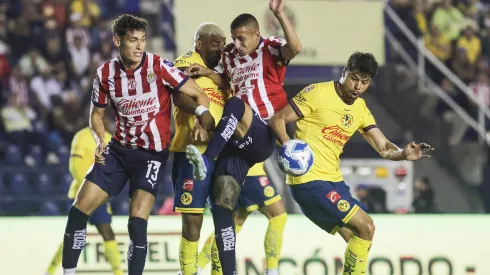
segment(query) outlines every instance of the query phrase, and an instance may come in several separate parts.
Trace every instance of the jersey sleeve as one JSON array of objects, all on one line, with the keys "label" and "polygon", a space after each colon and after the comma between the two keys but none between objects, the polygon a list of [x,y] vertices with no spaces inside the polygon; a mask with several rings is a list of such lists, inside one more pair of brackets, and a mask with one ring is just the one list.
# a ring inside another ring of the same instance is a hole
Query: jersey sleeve
[{"label": "jersey sleeve", "polygon": [[366,105],[364,101],[362,106],[363,110],[363,120],[361,125],[358,130],[361,134],[366,132],[372,129],[377,127],[374,117],[371,112]]},{"label": "jersey sleeve", "polygon": [[103,67],[100,67],[97,71],[93,82],[92,97],[92,102],[96,107],[100,108],[104,108],[107,106],[108,100],[107,93],[108,95],[107,90],[104,86],[102,80],[102,73]]},{"label": "jersey sleeve", "polygon": [[161,77],[164,84],[165,85],[171,88],[171,90],[177,91],[178,90],[189,80],[189,77],[184,74],[183,72],[176,68],[172,62],[166,59],[160,58]]},{"label": "jersey sleeve", "polygon": [[306,87],[290,100],[289,99],[289,103],[299,118],[300,117],[306,117],[315,110],[315,102],[319,99],[315,99],[315,96],[320,88],[318,85],[313,84]]},{"label": "jersey sleeve", "polygon": [[286,40],[282,38],[274,36],[267,38],[267,45],[271,54],[280,61],[283,61],[287,63],[288,60],[284,59],[282,55],[282,47],[287,44]]}]

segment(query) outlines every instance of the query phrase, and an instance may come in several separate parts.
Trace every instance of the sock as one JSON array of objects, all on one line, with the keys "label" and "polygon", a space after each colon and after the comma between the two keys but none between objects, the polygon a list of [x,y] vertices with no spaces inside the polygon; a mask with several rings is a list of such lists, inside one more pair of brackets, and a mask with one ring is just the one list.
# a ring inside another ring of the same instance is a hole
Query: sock
[{"label": "sock", "polygon": [[182,237],[180,244],[180,251],[179,256],[180,268],[182,272],[182,275],[193,275],[197,273],[197,257],[198,247],[199,241],[191,242]]},{"label": "sock", "polygon": [[266,268],[268,272],[267,274],[275,274],[271,272],[275,269],[277,270],[281,252],[283,240],[283,232],[286,224],[287,218],[287,213],[283,213],[270,219],[265,238],[264,242],[264,246],[266,258]]},{"label": "sock", "polygon": [[112,271],[114,275],[122,275],[124,274],[121,263],[121,257],[117,242],[114,240],[110,240],[112,241],[105,241],[104,244],[104,253],[107,261],[110,263]]},{"label": "sock", "polygon": [[364,240],[356,236],[353,236],[348,243],[348,245],[345,252],[344,267],[343,275],[358,274],[366,274],[367,266],[368,253],[372,243],[372,241]]},{"label": "sock", "polygon": [[198,267],[203,270],[210,261],[211,257],[211,249],[212,245],[214,242],[214,234],[210,234],[205,243],[201,251],[198,256]]},{"label": "sock", "polygon": [[73,268],[69,269],[64,269],[63,271],[63,275],[75,275],[76,268]]},{"label": "sock", "polygon": [[62,259],[63,243],[61,243],[58,247],[58,248],[54,256],[51,261],[46,273],[48,275],[54,275],[58,267],[61,265]]},{"label": "sock", "polygon": [[210,256],[212,269],[211,270],[211,275],[222,275],[222,267],[219,256],[219,251],[213,234],[213,239],[211,249],[211,254]]},{"label": "sock", "polygon": [[231,97],[225,104],[222,117],[217,126],[213,137],[208,144],[207,148],[203,155],[209,160],[215,159],[222,150],[228,141],[233,135],[238,123],[242,118],[244,114],[245,110],[245,103],[240,99],[236,97]]},{"label": "sock", "polygon": [[76,269],[77,264],[80,254],[84,247],[86,242],[86,228],[89,216],[85,214],[75,207],[71,206],[69,210],[68,218],[64,236],[62,257],[62,265],[65,271],[65,274],[71,274],[66,272]]},{"label": "sock", "polygon": [[128,275],[142,275],[144,270],[147,252],[147,220],[137,217],[130,217],[128,223],[128,228],[130,240],[129,244],[128,253]]},{"label": "sock", "polygon": [[235,248],[236,240],[234,227],[233,214],[232,210],[226,208],[219,205],[215,205],[212,210],[213,219],[215,228],[215,234],[216,244],[218,248],[220,262],[221,260],[222,271],[224,275],[236,275],[236,261]]},{"label": "sock", "polygon": [[263,274],[268,275],[279,275],[278,270],[277,268],[273,269],[266,269],[265,273]]}]

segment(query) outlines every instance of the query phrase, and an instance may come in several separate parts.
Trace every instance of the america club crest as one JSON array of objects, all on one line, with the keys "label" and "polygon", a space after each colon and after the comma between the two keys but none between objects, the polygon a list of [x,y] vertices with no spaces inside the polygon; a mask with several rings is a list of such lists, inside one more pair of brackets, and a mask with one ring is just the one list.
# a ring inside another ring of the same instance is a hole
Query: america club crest
[{"label": "america club crest", "polygon": [[346,128],[349,128],[353,123],[353,116],[349,114],[346,114],[341,117],[341,125]]}]

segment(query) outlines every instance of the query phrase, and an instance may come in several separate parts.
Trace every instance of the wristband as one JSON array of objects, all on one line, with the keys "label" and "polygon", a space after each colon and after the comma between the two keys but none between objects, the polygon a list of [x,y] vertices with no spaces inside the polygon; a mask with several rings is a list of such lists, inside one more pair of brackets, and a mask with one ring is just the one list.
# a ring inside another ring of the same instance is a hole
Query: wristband
[{"label": "wristband", "polygon": [[195,115],[199,117],[205,112],[209,110],[205,107],[201,105],[199,105],[195,110]]}]

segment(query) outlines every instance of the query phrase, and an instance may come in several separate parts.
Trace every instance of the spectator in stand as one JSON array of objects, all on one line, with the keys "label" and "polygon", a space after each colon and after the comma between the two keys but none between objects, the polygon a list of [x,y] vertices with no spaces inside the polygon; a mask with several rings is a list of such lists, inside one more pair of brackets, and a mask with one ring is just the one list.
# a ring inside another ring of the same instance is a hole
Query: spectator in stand
[{"label": "spectator in stand", "polygon": [[12,72],[9,78],[9,82],[10,94],[13,94],[17,96],[16,99],[18,103],[22,106],[28,106],[29,104],[29,94],[28,85],[26,80],[19,67],[20,66],[15,66],[12,70]]},{"label": "spectator in stand", "polygon": [[387,211],[383,202],[380,201],[375,197],[370,194],[370,189],[369,185],[361,184],[357,186],[356,191],[356,195],[359,201],[363,203],[368,208],[368,212],[371,213],[386,213]]},{"label": "spectator in stand", "polygon": [[458,39],[457,44],[457,48],[464,48],[468,60],[470,64],[476,65],[481,54],[481,42],[479,37],[475,33],[477,26],[476,22],[471,21],[467,21],[467,23],[462,36]]},{"label": "spectator in stand", "polygon": [[64,83],[60,83],[54,76],[50,67],[46,67],[46,69],[39,75],[33,78],[30,84],[30,87],[36,100],[35,106],[36,111],[40,114],[41,118],[45,119],[50,112],[52,108],[52,97],[56,95],[60,95],[61,96]]},{"label": "spectator in stand", "polygon": [[48,62],[51,67],[54,71],[58,71],[73,72],[73,66],[71,56],[69,52],[62,48],[61,44],[62,40],[57,36],[49,36],[47,38],[43,52],[43,55]]},{"label": "spectator in stand", "polygon": [[[449,39],[441,33],[436,25],[432,24],[429,33],[425,35],[424,41],[425,43],[425,47],[433,54],[443,63],[447,64],[446,63],[452,55],[452,45]],[[432,62],[426,62],[427,73],[432,80],[437,83],[440,83],[443,77],[443,75],[439,69],[432,64]]]},{"label": "spectator in stand", "polygon": [[87,125],[87,122],[83,115],[83,110],[80,105],[80,103],[75,92],[65,92],[66,95],[64,100],[61,96],[54,96],[52,102],[53,100],[53,106],[51,115],[52,123],[51,127],[53,131],[57,132],[59,136],[61,136],[65,144],[69,145],[71,142],[75,134],[81,129]]},{"label": "spectator in stand", "polygon": [[414,6],[414,17],[417,23],[418,27],[418,28],[422,34],[426,34],[428,30],[427,18],[425,13],[425,9],[424,5],[423,0],[416,0]]},{"label": "spectator in stand", "polygon": [[458,9],[462,12],[465,17],[475,21],[479,20],[478,19],[478,4],[479,0],[460,0],[457,6]]},{"label": "spectator in stand", "polygon": [[81,20],[80,24],[82,27],[89,28],[94,25],[94,24],[98,19],[100,15],[100,10],[99,6],[97,2],[92,0],[72,0],[70,9],[72,14],[81,14]]},{"label": "spectator in stand", "polygon": [[430,180],[426,177],[415,181],[415,190],[414,199],[413,203],[414,213],[435,213],[436,211],[435,203],[434,198],[434,193],[431,186]]},{"label": "spectator in stand", "polygon": [[432,23],[438,27],[442,34],[446,36],[449,40],[454,41],[459,37],[460,33],[464,26],[465,18],[461,11],[454,7],[451,0],[442,0],[441,4],[435,11],[432,18]]},{"label": "spectator in stand", "polygon": [[474,81],[476,73],[476,65],[470,63],[467,56],[466,51],[464,48],[459,48],[455,50],[455,55],[453,58],[451,63],[451,67],[454,73],[466,84],[468,84]]},{"label": "spectator in stand", "polygon": [[79,13],[72,13],[70,17],[71,26],[67,28],[66,33],[66,38],[67,48],[73,47],[74,45],[74,41],[75,37],[81,37],[82,41],[83,47],[89,47],[90,49],[91,44],[91,40],[90,33],[88,28],[83,26],[82,22],[83,16]]},{"label": "spectator in stand", "polygon": [[81,36],[75,35],[74,40],[73,46],[70,46],[69,49],[71,55],[71,59],[73,60],[74,75],[75,79],[79,80],[83,77],[87,75],[87,71],[89,67],[91,58],[90,53],[88,46],[83,44]]},{"label": "spectator in stand", "polygon": [[65,4],[65,0],[45,0],[42,7],[44,19],[54,19],[59,30],[63,30],[64,29],[66,25],[67,13]]},{"label": "spectator in stand", "polygon": [[8,138],[10,142],[20,147],[26,164],[31,167],[37,164],[35,160],[29,152],[31,144],[40,146],[46,155],[46,164],[59,164],[59,159],[55,153],[56,148],[45,135],[35,132],[33,126],[33,122],[36,118],[36,114],[30,107],[26,105],[24,100],[20,99],[18,94],[12,93],[9,97],[6,105],[1,110],[1,117]]},{"label": "spectator in stand", "polygon": [[19,66],[23,75],[29,80],[34,77],[49,69],[49,66],[45,58],[41,54],[41,53],[37,48],[33,48],[28,52],[21,57],[19,61]]}]

